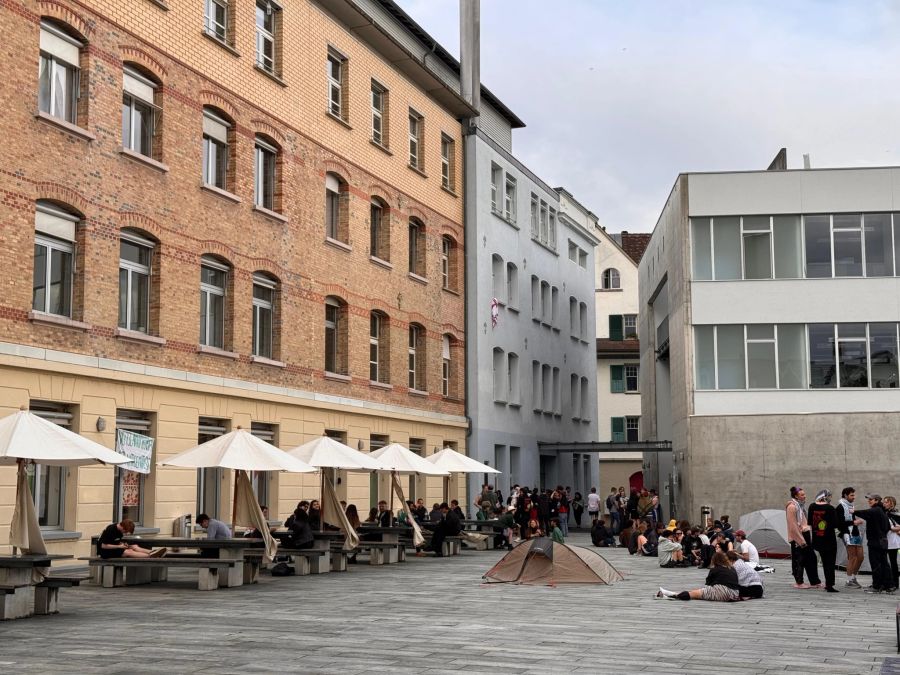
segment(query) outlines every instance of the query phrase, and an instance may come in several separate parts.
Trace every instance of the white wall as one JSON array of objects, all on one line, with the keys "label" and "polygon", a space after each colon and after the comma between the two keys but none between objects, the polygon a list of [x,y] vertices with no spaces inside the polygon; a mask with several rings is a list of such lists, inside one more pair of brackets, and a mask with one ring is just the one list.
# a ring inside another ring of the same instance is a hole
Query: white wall
[{"label": "white wall", "polygon": [[[603,231],[598,231],[601,242],[596,249],[595,281],[596,287],[595,299],[596,307],[596,329],[598,338],[609,338],[609,315],[638,314],[638,268],[632,259],[626,255],[616,242]],[[621,290],[602,290],[602,272],[609,268],[614,268],[619,271]]]}]

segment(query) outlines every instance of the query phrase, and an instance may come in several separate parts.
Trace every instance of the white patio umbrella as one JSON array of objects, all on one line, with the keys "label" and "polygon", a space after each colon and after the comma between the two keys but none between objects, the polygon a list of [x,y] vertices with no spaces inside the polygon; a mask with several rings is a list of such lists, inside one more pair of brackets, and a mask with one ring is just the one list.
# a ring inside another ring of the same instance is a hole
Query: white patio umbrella
[{"label": "white patio umbrella", "polygon": [[[500,471],[463,454],[456,451],[448,447],[446,447],[441,450],[426,458],[426,460],[432,463],[437,467],[442,468],[451,473],[481,473],[500,474]],[[449,497],[449,477],[444,479],[444,496],[445,502]]]},{"label": "white patio umbrella", "polygon": [[[326,504],[333,509],[335,501],[329,498],[333,489],[326,495],[325,468],[359,471],[373,471],[385,469],[379,461],[331,437],[322,436],[288,451],[290,455],[299,459],[320,470],[320,531],[324,531]],[[348,549],[354,548],[358,543],[358,537],[346,518],[346,513],[341,510],[338,505],[336,517],[348,539],[346,543]]]},{"label": "white patio umbrella", "polygon": [[[95,463],[120,464],[130,462],[129,458],[34,414],[23,407],[19,411],[0,420],[0,465],[18,465],[16,498],[10,532],[10,543],[14,551],[18,549],[30,553],[45,554],[46,550],[27,480],[25,466],[28,462],[54,466],[74,466]],[[44,570],[35,570],[42,577]]]},{"label": "white patio umbrella", "polygon": [[191,468],[225,468],[236,470],[235,493],[232,514],[232,529],[236,525],[238,506],[240,502],[242,513],[246,511],[253,525],[261,532],[266,543],[267,554],[271,555],[275,546],[258,502],[254,498],[249,506],[247,496],[242,488],[249,484],[240,473],[252,471],[286,471],[298,473],[314,473],[315,468],[255,436],[245,429],[239,427],[233,431],[182,452],[158,464],[162,466],[173,466]]}]

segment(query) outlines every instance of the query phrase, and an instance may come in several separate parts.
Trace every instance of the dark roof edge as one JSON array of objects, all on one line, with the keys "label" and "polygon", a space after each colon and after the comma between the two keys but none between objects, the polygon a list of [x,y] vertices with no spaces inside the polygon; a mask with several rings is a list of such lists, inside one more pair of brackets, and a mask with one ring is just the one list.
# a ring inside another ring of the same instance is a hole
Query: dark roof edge
[{"label": "dark roof edge", "polygon": [[[376,0],[381,6],[395,18],[433,53],[456,73],[460,75],[461,69],[460,62],[433,38],[398,5],[392,0]],[[505,118],[510,122],[512,128],[525,128],[525,123],[482,84],[481,89],[481,96]]]}]

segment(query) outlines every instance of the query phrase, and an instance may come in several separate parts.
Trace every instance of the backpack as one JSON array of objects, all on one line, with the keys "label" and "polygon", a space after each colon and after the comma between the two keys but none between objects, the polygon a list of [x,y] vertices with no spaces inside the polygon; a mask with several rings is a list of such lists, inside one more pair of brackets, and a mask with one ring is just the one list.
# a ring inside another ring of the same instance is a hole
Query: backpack
[{"label": "backpack", "polygon": [[295,569],[291,566],[284,562],[278,562],[272,567],[271,572],[271,576],[276,577],[287,576],[291,576],[295,574]]}]

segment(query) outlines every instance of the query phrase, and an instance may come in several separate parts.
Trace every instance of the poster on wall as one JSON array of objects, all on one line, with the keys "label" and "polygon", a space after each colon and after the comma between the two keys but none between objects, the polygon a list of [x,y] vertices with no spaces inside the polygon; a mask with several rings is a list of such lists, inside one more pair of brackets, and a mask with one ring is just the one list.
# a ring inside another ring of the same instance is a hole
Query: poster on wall
[{"label": "poster on wall", "polygon": [[151,473],[151,461],[154,439],[150,437],[125,430],[117,429],[116,451],[130,458],[130,462],[119,465],[120,469],[137,473],[146,474]]}]

